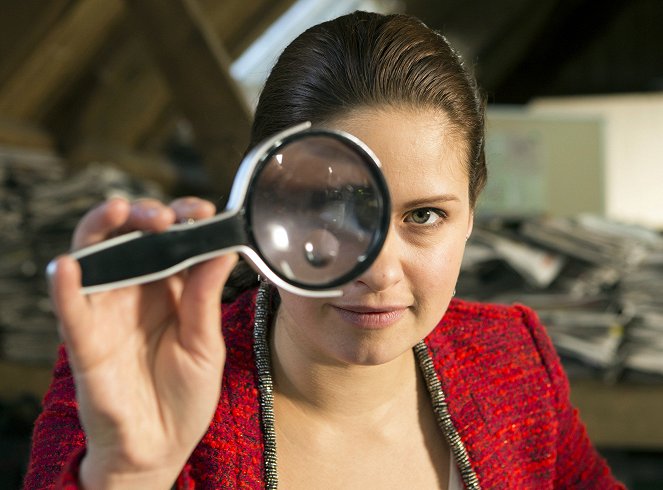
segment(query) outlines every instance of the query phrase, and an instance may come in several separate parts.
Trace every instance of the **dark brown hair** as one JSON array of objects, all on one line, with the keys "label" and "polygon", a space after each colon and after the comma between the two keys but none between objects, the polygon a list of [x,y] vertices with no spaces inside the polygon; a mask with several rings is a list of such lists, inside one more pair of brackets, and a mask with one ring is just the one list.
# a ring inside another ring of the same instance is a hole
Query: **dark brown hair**
[{"label": "dark brown hair", "polygon": [[250,142],[251,147],[272,134],[304,121],[321,124],[360,107],[402,106],[444,111],[466,146],[470,204],[475,207],[477,198],[487,181],[484,151],[484,104],[473,78],[444,37],[415,18],[407,15],[385,15],[358,11],[312,27],[300,35],[283,51],[266,82],[257,106]]},{"label": "dark brown hair", "polygon": [[[487,180],[484,150],[484,104],[473,78],[444,37],[413,17],[404,15],[384,15],[358,11],[312,27],[295,39],[283,52],[274,66],[266,82],[257,106],[249,145],[250,149],[269,136],[302,122],[309,121],[315,124],[323,124],[359,108],[394,106],[439,110],[445,112],[466,150],[466,168],[468,173],[470,206],[474,207],[478,196]],[[224,292],[224,301],[256,283],[256,275],[241,261],[233,273]]]}]

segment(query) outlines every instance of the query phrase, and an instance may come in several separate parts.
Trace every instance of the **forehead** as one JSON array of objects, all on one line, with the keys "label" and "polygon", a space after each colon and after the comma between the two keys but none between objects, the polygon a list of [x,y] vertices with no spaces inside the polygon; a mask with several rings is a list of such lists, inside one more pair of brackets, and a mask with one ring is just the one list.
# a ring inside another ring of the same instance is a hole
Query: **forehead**
[{"label": "forehead", "polygon": [[395,200],[400,196],[407,199],[422,197],[416,194],[427,195],[453,193],[463,200],[468,200],[468,179],[466,163],[466,145],[460,133],[442,111],[432,109],[388,108],[356,109],[332,121],[326,125],[353,134],[369,146],[379,159]]}]

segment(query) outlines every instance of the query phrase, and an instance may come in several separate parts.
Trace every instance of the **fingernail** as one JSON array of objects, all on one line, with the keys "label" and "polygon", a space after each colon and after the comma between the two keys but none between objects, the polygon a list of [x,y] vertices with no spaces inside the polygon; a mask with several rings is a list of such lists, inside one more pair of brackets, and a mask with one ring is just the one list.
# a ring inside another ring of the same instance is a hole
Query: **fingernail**
[{"label": "fingernail", "polygon": [[46,274],[49,278],[55,275],[55,274],[57,270],[57,259],[52,259],[47,265],[46,270]]},{"label": "fingernail", "polygon": [[187,200],[182,203],[181,207],[180,212],[184,212],[185,214],[195,212],[200,208],[200,203],[197,201],[191,200]]},{"label": "fingernail", "polygon": [[160,209],[156,207],[148,207],[144,208],[141,208],[140,212],[143,217],[148,219],[152,219],[157,217],[160,213]]}]

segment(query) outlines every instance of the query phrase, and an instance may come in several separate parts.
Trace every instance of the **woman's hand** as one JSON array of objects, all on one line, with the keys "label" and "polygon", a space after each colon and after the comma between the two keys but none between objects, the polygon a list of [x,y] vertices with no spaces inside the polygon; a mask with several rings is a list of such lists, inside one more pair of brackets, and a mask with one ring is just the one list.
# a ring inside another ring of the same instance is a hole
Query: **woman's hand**
[{"label": "woman's hand", "polygon": [[[87,451],[81,466],[81,483],[87,488],[103,488],[124,485],[135,488],[166,488],[173,484],[186,460],[206,431],[217,406],[225,357],[225,349],[220,326],[220,299],[223,286],[236,261],[236,255],[232,254],[205,262],[175,276],[152,283],[88,295],[81,294],[81,272],[77,261],[68,256],[58,257],[52,278],[51,295],[60,321],[59,328],[66,345],[76,385],[79,415],[87,437]],[[162,231],[179,220],[209,218],[216,211],[211,203],[194,198],[176,200],[169,207],[153,200],[143,200],[131,203],[121,199],[112,199],[89,212],[80,222],[74,234],[73,248],[78,249],[131,230]]]}]

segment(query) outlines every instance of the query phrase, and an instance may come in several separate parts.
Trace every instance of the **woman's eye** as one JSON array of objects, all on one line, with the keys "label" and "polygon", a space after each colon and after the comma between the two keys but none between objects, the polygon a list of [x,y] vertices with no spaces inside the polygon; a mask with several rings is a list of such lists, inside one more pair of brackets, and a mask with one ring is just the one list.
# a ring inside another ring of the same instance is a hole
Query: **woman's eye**
[{"label": "woman's eye", "polygon": [[404,221],[408,222],[412,222],[419,225],[432,225],[436,224],[439,220],[444,218],[445,216],[444,212],[440,210],[432,208],[423,208],[411,211]]}]

